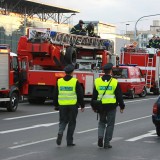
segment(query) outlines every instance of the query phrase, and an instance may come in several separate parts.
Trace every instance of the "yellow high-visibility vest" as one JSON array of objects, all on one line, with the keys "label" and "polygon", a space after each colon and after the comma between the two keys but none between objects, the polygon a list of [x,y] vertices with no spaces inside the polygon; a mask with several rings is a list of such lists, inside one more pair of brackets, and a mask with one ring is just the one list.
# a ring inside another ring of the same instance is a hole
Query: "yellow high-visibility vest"
[{"label": "yellow high-visibility vest", "polygon": [[[102,97],[102,104],[116,103],[116,98],[114,93],[118,83],[119,82],[115,79],[113,77],[110,83],[110,85],[108,80],[107,82],[106,82],[102,80],[101,76],[100,78],[95,79],[95,83],[96,89],[98,92],[98,98],[96,99],[100,100],[101,98]],[[107,90],[105,91],[105,90],[107,86],[108,86]],[[103,97],[102,96],[103,95],[104,91],[105,93]],[[109,84],[109,86],[107,85]]]},{"label": "yellow high-visibility vest", "polygon": [[66,81],[62,78],[58,79],[58,93],[59,91],[58,97],[58,101],[59,105],[74,105],[78,102],[77,101],[76,86],[77,80],[76,78],[72,78],[68,81]]}]

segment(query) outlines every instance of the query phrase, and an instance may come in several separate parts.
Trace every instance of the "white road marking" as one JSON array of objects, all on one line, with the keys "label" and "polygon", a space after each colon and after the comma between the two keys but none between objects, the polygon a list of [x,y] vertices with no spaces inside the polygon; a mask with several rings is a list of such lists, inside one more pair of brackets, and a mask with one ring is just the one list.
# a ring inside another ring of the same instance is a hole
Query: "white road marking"
[{"label": "white road marking", "polygon": [[[56,137],[52,137],[54,138],[46,139],[39,141],[28,143],[20,145],[16,145],[8,148],[13,149],[14,149],[27,146],[40,143],[53,140],[57,138]],[[138,120],[150,117],[152,115],[143,117],[130,120],[122,122],[116,123],[115,125],[123,124],[126,123]],[[92,131],[97,130],[97,128],[93,128],[93,129],[86,130],[78,132],[75,133],[79,134],[84,133]]]},{"label": "white road marking", "polygon": [[2,119],[5,120],[9,120],[20,119],[25,118],[34,117],[38,116],[51,114],[58,113],[60,111],[56,111],[52,112],[49,112],[36,114],[28,115],[16,117],[8,118]]},{"label": "white road marking", "polygon": [[130,141],[131,142],[136,141],[142,139],[146,137],[150,137],[155,136],[157,135],[152,135],[156,133],[156,130],[153,130],[149,131],[149,133],[145,134],[132,138],[129,139],[124,141]]},{"label": "white road marking", "polygon": [[[53,112],[40,113],[36,114],[28,115],[16,117],[8,118],[2,119],[5,120],[12,120],[26,118],[39,116],[44,115],[52,114],[59,113],[59,111],[55,111]],[[157,97],[152,98],[142,99],[130,101],[125,102],[125,104],[135,102],[140,102],[149,100],[153,99],[157,99]],[[85,109],[89,109],[92,107],[85,107]]]},{"label": "white road marking", "polygon": [[[135,121],[143,119],[150,117],[152,116],[150,115],[148,116],[146,116],[138,118],[125,121],[114,124],[117,125],[122,124]],[[94,129],[90,129],[82,131],[77,132],[75,132],[79,134],[88,132],[93,131],[99,129],[97,128],[92,128]]]},{"label": "white road marking", "polygon": [[[27,146],[40,143],[48,141],[54,140],[58,137],[55,137],[51,138],[42,140],[29,143],[18,145],[10,147],[8,148],[13,149],[14,149]],[[42,115],[56,113],[59,111],[54,111],[56,112],[51,112],[36,114],[32,115],[17,117],[3,119],[6,120],[17,119],[30,117]],[[147,116],[138,118],[125,121],[114,124],[117,125],[122,124],[135,121],[138,120],[140,120],[146,118],[151,117],[151,115]],[[55,122],[57,123],[49,123],[48,125],[47,124],[43,124],[35,125],[34,128],[41,127],[45,127],[47,126],[50,124],[50,126],[58,124],[60,122]],[[91,129],[82,131],[76,132],[77,134],[84,133],[92,131],[97,130],[97,128],[95,128]],[[151,98],[149,99],[145,99],[130,101],[124,103],[126,103],[137,102],[135,101],[139,102],[148,100],[153,99],[157,99],[155,98]],[[2,132],[10,133],[11,131],[11,130],[8,130],[8,132],[6,131],[1,131],[2,133],[0,134],[5,134]],[[92,108],[90,107],[85,107],[88,108]],[[27,127],[28,128],[27,126],[25,129],[25,131]],[[19,130],[20,129],[16,130],[19,131]],[[21,127],[20,130],[22,129]],[[32,125],[31,127],[33,127]],[[12,131],[13,132],[13,129]]]},{"label": "white road marking", "polygon": [[55,137],[51,138],[42,140],[29,143],[18,145],[10,147],[8,148],[13,149],[14,149],[23,147],[28,146],[35,144],[36,144],[49,141],[57,139],[57,137]]},{"label": "white road marking", "polygon": [[38,128],[43,127],[49,127],[60,123],[58,122],[54,122],[56,123],[49,123],[43,124],[39,124],[28,127],[15,129],[3,131],[0,131],[0,134],[3,134],[15,132],[22,131],[30,129]]},{"label": "white road marking", "polygon": [[24,157],[30,155],[40,153],[38,152],[30,152],[28,153],[16,156],[11,157],[4,159],[1,160],[12,160]]},{"label": "white road marking", "polygon": [[[44,115],[52,114],[59,113],[59,111],[55,111],[53,112],[48,112],[35,114],[22,116],[9,118],[2,119],[5,120],[12,120],[25,118],[34,117]],[[85,107],[85,109],[92,108],[90,107]]]}]

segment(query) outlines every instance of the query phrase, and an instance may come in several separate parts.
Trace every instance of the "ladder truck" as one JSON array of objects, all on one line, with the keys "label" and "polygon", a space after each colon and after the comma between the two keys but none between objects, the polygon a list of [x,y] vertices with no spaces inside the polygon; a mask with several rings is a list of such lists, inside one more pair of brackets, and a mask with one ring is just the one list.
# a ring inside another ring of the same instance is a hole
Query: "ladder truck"
[{"label": "ladder truck", "polygon": [[160,67],[160,51],[154,48],[146,48],[142,49],[135,47],[137,46],[132,45],[128,45],[128,46],[122,49],[120,60],[120,63],[125,64],[135,64],[140,68],[142,72],[145,76],[147,91],[147,93],[152,93],[156,95],[160,94],[159,93],[159,88]]},{"label": "ladder truck", "polygon": [[110,52],[106,50],[105,42],[110,40],[108,40],[95,37],[91,37],[64,33],[51,31],[50,29],[46,28],[29,28],[27,36],[22,36],[19,41],[18,46],[18,57],[21,59],[27,57],[28,62],[25,64],[29,64],[24,73],[26,80],[23,84],[22,89],[22,94],[28,97],[29,103],[44,103],[46,99],[53,99],[53,92],[56,85],[57,80],[65,75],[63,68],[68,64],[73,64],[75,67],[74,76],[78,79],[81,84],[83,88],[85,97],[91,97],[94,83],[94,79],[98,77],[102,74],[102,66],[109,62],[113,56]]}]

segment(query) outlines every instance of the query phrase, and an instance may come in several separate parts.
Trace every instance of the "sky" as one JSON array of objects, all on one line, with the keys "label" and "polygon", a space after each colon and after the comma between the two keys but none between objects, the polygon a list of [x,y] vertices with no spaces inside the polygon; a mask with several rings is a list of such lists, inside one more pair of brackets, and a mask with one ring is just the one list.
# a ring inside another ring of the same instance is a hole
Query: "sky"
[{"label": "sky", "polygon": [[[151,24],[152,25],[152,20],[160,20],[160,15],[156,14],[160,14],[160,0],[39,0],[40,2],[47,3],[62,7],[80,11],[81,12],[73,16],[72,17],[72,23],[75,24],[77,23],[79,19],[81,19],[85,21],[100,21],[104,23],[108,23],[116,25],[119,33],[135,29],[135,24],[138,19],[144,16],[149,16],[145,18],[143,18],[139,21],[138,22],[136,26],[138,30],[149,30]],[[155,16],[150,16],[150,15],[154,15]],[[130,25],[125,25],[128,24]]]}]

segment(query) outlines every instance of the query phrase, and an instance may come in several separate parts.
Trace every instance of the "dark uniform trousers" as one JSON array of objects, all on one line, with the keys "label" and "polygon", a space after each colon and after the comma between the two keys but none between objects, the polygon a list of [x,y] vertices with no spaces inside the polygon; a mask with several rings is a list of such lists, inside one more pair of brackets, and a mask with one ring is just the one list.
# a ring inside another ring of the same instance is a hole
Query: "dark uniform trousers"
[{"label": "dark uniform trousers", "polygon": [[116,109],[115,109],[108,111],[106,110],[100,111],[99,116],[100,114],[100,118],[98,126],[98,137],[104,137],[104,145],[108,145],[112,138],[113,134],[115,121],[116,113]]},{"label": "dark uniform trousers", "polygon": [[63,134],[63,133],[65,129],[67,124],[68,124],[67,134],[66,141],[67,139],[67,144],[72,144],[73,142],[73,136],[76,125],[76,120],[78,112],[78,107],[76,106],[60,106],[59,109],[60,109],[59,112],[59,118],[60,116],[59,122],[60,120],[59,126],[59,130],[58,134]]}]

